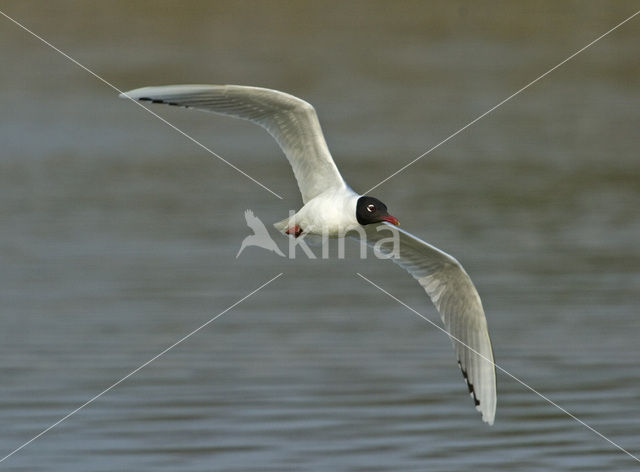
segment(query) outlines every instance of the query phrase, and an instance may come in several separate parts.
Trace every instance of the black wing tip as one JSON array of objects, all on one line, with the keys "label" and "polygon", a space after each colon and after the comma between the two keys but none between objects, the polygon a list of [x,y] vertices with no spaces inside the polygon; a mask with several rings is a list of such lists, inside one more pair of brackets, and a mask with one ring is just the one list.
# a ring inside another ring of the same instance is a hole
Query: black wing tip
[{"label": "black wing tip", "polygon": [[460,362],[458,361],[463,377],[467,385],[470,395],[471,395],[474,402],[475,406],[479,406],[480,402],[476,395],[473,384],[469,381],[467,372],[466,371],[462,366]]},{"label": "black wing tip", "polygon": [[174,102],[166,101],[162,99],[153,99],[149,97],[141,97],[136,99],[139,101],[143,101],[150,102],[156,104],[166,104],[172,106],[181,106],[187,108],[189,108],[189,106],[179,104],[179,103]]},{"label": "black wing tip", "polygon": [[159,104],[165,103],[165,101],[161,99],[153,99],[149,97],[142,97],[138,98],[138,101],[147,101],[153,103],[161,103]]}]

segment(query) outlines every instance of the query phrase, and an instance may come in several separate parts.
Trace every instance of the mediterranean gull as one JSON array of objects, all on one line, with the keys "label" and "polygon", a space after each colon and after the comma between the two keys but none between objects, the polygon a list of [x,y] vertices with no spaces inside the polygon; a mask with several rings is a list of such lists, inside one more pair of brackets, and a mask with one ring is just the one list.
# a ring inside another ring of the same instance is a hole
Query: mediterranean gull
[{"label": "mediterranean gull", "polygon": [[382,223],[395,231],[399,242],[399,253],[394,251],[392,260],[409,272],[424,289],[437,309],[453,344],[461,370],[477,409],[481,412],[483,421],[493,425],[496,408],[496,380],[492,349],[485,316],[480,298],[469,276],[455,258],[399,228],[397,219],[388,213],[386,205],[374,197],[359,195],[346,184],[334,162],[326,143],[314,107],[297,97],[279,91],[255,87],[232,85],[173,85],[141,88],[121,94],[122,98],[161,103],[220,114],[251,121],[266,129],[283,150],[292,168],[299,187],[304,205],[297,213],[274,225],[277,229],[294,237],[308,234],[317,235],[341,236],[350,230],[359,229],[365,232],[368,245],[377,244],[378,250],[390,255],[392,251],[391,243],[370,225]]}]

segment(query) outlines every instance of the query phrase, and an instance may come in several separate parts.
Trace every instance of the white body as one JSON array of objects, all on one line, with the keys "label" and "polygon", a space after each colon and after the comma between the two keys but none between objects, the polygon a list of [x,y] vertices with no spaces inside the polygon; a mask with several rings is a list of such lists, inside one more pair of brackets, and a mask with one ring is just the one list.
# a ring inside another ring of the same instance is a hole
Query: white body
[{"label": "white body", "polygon": [[274,224],[275,228],[282,232],[297,226],[303,230],[303,234],[320,235],[325,235],[329,237],[337,237],[342,236],[359,226],[356,216],[356,203],[360,196],[349,187],[345,186],[329,189],[309,201],[294,215]]}]

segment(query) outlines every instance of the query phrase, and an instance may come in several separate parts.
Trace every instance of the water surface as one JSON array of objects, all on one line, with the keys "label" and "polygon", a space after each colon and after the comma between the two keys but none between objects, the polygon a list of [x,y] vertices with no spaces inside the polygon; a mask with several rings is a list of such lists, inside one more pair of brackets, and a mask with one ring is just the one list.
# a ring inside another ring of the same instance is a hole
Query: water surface
[{"label": "water surface", "polygon": [[[279,220],[301,204],[289,166],[270,137],[251,124],[180,110],[157,108],[157,112],[283,196],[281,201],[194,145],[3,18],[1,94],[0,224],[0,456],[8,453],[280,272],[277,280],[1,464],[5,470],[360,471],[568,471],[635,470],[636,462],[507,376],[499,374],[497,423],[488,428],[473,409],[446,336],[354,274],[360,272],[435,322],[438,315],[417,284],[394,264],[368,260],[287,260],[253,247],[234,258],[247,233],[243,213],[249,207],[267,223]],[[640,286],[640,169],[637,153],[640,93],[639,24],[636,18],[376,190],[407,229],[451,253],[464,263],[483,298],[498,364],[635,454],[639,454],[640,395],[638,297]],[[634,12],[634,2],[515,5],[511,3],[383,3],[213,2],[8,2],[2,9],[122,89],[165,83],[241,83],[287,90],[315,104],[338,166],[355,189],[363,192]]]}]

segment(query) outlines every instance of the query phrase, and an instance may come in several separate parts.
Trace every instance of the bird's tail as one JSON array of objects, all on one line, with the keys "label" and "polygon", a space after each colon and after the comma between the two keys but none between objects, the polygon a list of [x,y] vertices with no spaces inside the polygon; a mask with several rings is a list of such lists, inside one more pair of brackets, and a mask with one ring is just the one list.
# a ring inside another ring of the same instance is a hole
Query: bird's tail
[{"label": "bird's tail", "polygon": [[273,224],[273,225],[279,232],[284,233],[290,226],[290,216],[286,218]]}]

